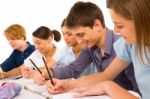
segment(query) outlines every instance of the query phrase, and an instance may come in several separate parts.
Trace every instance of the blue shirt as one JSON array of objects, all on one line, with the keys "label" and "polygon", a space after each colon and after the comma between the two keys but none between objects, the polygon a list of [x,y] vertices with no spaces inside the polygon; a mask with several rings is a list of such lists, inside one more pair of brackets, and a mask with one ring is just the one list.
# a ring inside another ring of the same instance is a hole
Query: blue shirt
[{"label": "blue shirt", "polygon": [[23,52],[21,52],[18,50],[17,49],[13,50],[13,51],[9,57],[2,63],[0,65],[2,69],[2,70],[6,72],[11,70],[20,66],[24,63],[24,61],[35,49],[34,45],[31,45],[31,44],[27,42],[29,45]]},{"label": "blue shirt", "polygon": [[[136,46],[132,44],[133,45],[128,45],[126,44],[124,39],[122,38],[120,38],[114,45],[115,51],[116,49],[117,57],[124,61],[132,62],[130,61],[132,61],[134,67],[136,82],[137,80],[137,84],[142,95],[143,99],[149,99],[150,97],[150,84],[149,86],[150,82],[150,62],[148,62],[147,58],[146,60],[146,55],[142,56],[143,59],[147,66],[144,65],[141,61],[141,59],[140,61],[136,52]],[[147,56],[150,56],[150,54],[149,50],[147,50],[148,54],[147,52]]]},{"label": "blue shirt", "polygon": [[[107,29],[107,32],[105,46],[104,56],[103,57],[100,53],[100,48],[96,46],[93,47],[89,49],[90,48],[85,48],[80,55],[77,60],[73,62],[68,66],[54,69],[54,73],[55,77],[59,78],[60,79],[72,78],[76,78],[80,76],[80,75],[84,70],[92,62],[96,64],[97,66],[98,71],[101,72],[107,68],[112,61],[116,56],[116,54],[113,47],[113,43],[119,38],[119,36],[114,34],[113,31]],[[138,89],[136,85],[136,83],[135,79],[131,79],[134,78],[134,73],[133,66],[131,66],[125,70],[118,75],[114,80],[117,83],[128,90],[134,90],[133,85],[133,84],[135,85],[135,89]],[[128,77],[132,78],[130,79],[128,79]],[[128,71],[127,73],[125,72]],[[130,76],[128,76],[129,74]]]}]

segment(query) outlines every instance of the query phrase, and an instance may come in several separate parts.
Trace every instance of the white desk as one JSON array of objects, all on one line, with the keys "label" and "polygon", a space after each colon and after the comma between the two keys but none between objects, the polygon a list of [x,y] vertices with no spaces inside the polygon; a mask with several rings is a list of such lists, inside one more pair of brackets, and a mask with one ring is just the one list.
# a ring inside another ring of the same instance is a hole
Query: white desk
[{"label": "white desk", "polygon": [[[71,93],[66,93],[54,95],[49,94],[46,89],[46,86],[42,85],[44,86],[40,86],[34,83],[32,79],[28,79],[23,78],[15,80],[9,79],[1,80],[0,83],[7,82],[14,82],[20,85],[21,85],[22,88],[21,91],[14,99],[48,99],[48,98],[45,97],[40,95],[33,92],[31,92],[29,91],[24,89],[24,86],[27,86],[28,88],[41,93],[48,97],[49,97],[49,99],[74,99],[71,97],[75,94]],[[87,97],[77,98],[80,99],[110,99],[110,97],[103,95],[105,96],[95,96]]]}]

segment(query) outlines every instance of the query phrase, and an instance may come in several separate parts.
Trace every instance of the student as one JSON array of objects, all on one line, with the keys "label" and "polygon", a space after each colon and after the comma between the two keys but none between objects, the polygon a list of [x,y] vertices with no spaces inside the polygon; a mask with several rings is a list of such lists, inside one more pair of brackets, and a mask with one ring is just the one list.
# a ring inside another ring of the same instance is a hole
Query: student
[{"label": "student", "polygon": [[[61,25],[61,28],[63,35],[65,41],[70,50],[66,52],[67,56],[69,54],[70,55],[70,59],[72,59],[72,62],[76,60],[79,56],[82,51],[83,47],[84,49],[84,44],[82,43],[78,43],[75,35],[72,34],[66,26],[66,19],[64,19]],[[93,63],[91,63],[90,66],[89,66],[81,73],[80,77],[91,74],[92,73],[96,73],[97,71],[96,65],[95,67]]]},{"label": "student", "polygon": [[[136,80],[140,91],[142,95],[142,99],[149,99],[150,97],[150,93],[149,95],[150,89],[150,85],[149,87],[150,79],[150,60],[148,56],[150,56],[150,39],[149,41],[150,35],[150,27],[149,29],[150,23],[150,15],[149,17],[150,9],[150,5],[149,0],[107,0],[107,7],[109,8],[112,19],[115,25],[115,31],[120,33],[121,36],[122,34],[122,38],[117,41],[114,46],[115,50],[117,54],[117,58],[116,58],[105,72],[105,73],[109,71],[110,73],[106,76],[111,78],[114,77],[110,75],[116,75],[125,68],[126,68],[128,64],[132,61],[134,65],[135,73]],[[90,95],[103,94],[104,92],[110,96],[114,99],[119,99],[116,97],[121,97],[121,99],[135,99],[139,98],[129,93],[124,89],[119,86],[115,83],[111,81],[105,81],[91,88],[86,91],[84,91],[78,96]],[[113,72],[115,67],[115,72]]]},{"label": "student", "polygon": [[14,50],[13,51],[9,57],[2,63],[0,65],[0,79],[6,78],[8,77],[17,75],[21,73],[20,71],[20,67],[23,65],[24,61],[35,49],[35,47],[28,42],[24,41],[26,40],[26,32],[23,26],[22,26],[18,24],[12,24],[14,25],[10,25],[4,32],[4,34],[10,45]]},{"label": "student", "polygon": [[51,30],[47,27],[45,26],[41,26],[35,30],[32,34],[33,35],[32,38],[34,44],[36,48],[36,49],[24,62],[24,66],[25,66],[22,72],[24,78],[25,77],[31,77],[33,76],[33,72],[32,69],[35,68],[35,67],[31,61],[33,61],[36,66],[41,69],[43,68],[43,69],[45,68],[44,63],[42,57],[44,57],[48,66],[52,68],[53,68],[55,67],[51,67],[55,65],[57,61],[55,60],[61,56],[59,55],[58,55],[61,51],[61,49],[57,47],[56,46],[53,42],[53,38],[56,42],[59,42],[61,38],[61,34],[56,30]]},{"label": "student", "polygon": [[[106,78],[109,73],[102,76],[104,78],[101,78],[101,72],[103,73],[107,67],[115,57],[117,55],[116,54],[113,48],[113,44],[118,38],[118,36],[113,33],[114,32],[105,27],[104,19],[101,11],[99,7],[96,5],[92,3],[88,2],[78,2],[74,4],[74,5],[71,9],[67,17],[66,25],[73,34],[76,35],[77,39],[79,42],[83,42],[86,46],[87,48],[82,51],[82,52],[76,61],[72,63],[68,66],[61,68],[55,68],[53,73],[55,77],[61,79],[78,77],[79,74],[86,68],[89,63],[94,62],[98,65],[97,66],[99,73],[80,78],[81,79],[73,80],[69,79],[65,80],[61,80],[55,79],[54,78],[55,86],[52,86],[50,82],[48,83],[47,84],[49,93],[53,93],[53,94],[67,91],[73,88],[84,86],[93,85],[103,80],[110,79],[115,81],[115,82],[123,87],[128,90],[138,90],[134,77],[134,74],[133,67],[130,63],[131,66],[118,74],[120,74],[118,76],[112,75],[110,75],[115,77],[111,78]],[[59,90],[59,86],[60,87],[63,89],[65,90]],[[55,88],[54,87],[58,89],[58,90],[51,90]],[[115,69],[113,72],[115,73]]]},{"label": "student", "polygon": [[[61,37],[61,35],[58,31],[54,30],[50,30],[48,27],[42,26],[33,32],[33,36],[32,38],[36,48],[36,52],[35,50],[24,62],[26,67],[34,67],[30,59],[38,66],[36,67],[43,68],[43,69],[41,69],[42,72],[46,70],[43,70],[45,68],[44,63],[42,59],[42,57],[44,57],[49,68],[53,68],[58,67],[65,66],[72,62],[74,60],[70,59],[70,54],[69,56],[66,52],[66,50],[69,51],[68,49],[64,49],[63,47],[56,46],[53,42],[53,38],[56,42],[60,41]],[[41,78],[41,74],[39,74],[38,70],[36,74],[36,71],[32,76],[32,70],[29,71],[29,68],[25,68],[23,73],[24,77],[30,77],[34,76],[35,80],[36,83],[40,84],[44,84],[45,80],[45,78]]]}]

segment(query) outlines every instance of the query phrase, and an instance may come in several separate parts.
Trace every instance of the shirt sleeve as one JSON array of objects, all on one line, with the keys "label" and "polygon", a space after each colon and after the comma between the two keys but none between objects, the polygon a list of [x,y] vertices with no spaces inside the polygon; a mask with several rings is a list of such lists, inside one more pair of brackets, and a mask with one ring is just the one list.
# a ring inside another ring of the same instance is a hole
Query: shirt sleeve
[{"label": "shirt sleeve", "polygon": [[131,60],[130,49],[131,45],[127,45],[124,39],[125,38],[121,38],[119,39],[114,43],[114,47],[117,57],[123,61],[127,61],[130,62]]},{"label": "shirt sleeve", "polygon": [[42,60],[42,54],[39,53],[38,50],[35,50],[28,58],[24,60],[24,65],[27,67],[33,67],[34,69],[34,65],[31,63],[30,59],[35,63],[37,67],[41,67],[45,65],[44,64]]},{"label": "shirt sleeve", "polygon": [[62,59],[63,55],[64,57],[64,52],[63,48],[57,46],[56,49],[56,51],[53,57],[53,59],[57,62]]},{"label": "shirt sleeve", "polygon": [[[12,69],[18,67],[16,66],[20,66],[23,62],[21,64],[20,58],[17,57],[20,57],[15,55],[16,52],[14,50],[11,55],[1,64],[0,65],[2,69],[2,70],[6,72],[12,70]],[[18,62],[15,60],[18,59]]]},{"label": "shirt sleeve", "polygon": [[89,49],[84,49],[77,59],[73,62],[67,66],[63,67],[54,68],[54,74],[56,78],[62,79],[71,78],[75,78],[79,77],[82,72],[87,68],[92,61],[90,54],[88,50]]}]

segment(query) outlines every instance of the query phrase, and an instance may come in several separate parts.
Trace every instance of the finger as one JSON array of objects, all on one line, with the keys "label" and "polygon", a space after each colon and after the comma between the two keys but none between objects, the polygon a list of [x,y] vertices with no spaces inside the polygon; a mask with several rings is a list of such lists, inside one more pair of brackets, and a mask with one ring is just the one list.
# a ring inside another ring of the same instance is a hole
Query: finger
[{"label": "finger", "polygon": [[55,90],[55,86],[52,85],[49,79],[46,83],[47,88],[52,89],[50,90]]}]

